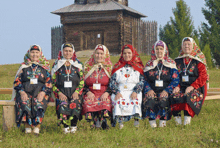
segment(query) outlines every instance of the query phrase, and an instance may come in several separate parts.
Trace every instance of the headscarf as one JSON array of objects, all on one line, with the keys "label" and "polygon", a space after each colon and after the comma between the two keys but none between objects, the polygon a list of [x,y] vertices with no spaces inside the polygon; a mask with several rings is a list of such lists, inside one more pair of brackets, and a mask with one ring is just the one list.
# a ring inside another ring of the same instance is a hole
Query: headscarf
[{"label": "headscarf", "polygon": [[[205,56],[199,48],[193,38],[189,37],[185,37],[184,39],[183,37],[181,48],[180,53],[178,57],[176,59],[187,57],[191,58],[203,63],[207,68],[207,65]],[[191,53],[189,54],[185,54],[182,49],[183,47],[183,42],[187,40],[191,40],[189,41],[193,44],[193,48]]]},{"label": "headscarf", "polygon": [[[71,65],[73,65],[75,67],[80,68],[78,69],[82,70],[82,63],[78,60],[76,56],[75,51],[73,44],[69,43],[64,43],[61,47],[61,49],[58,54],[58,57],[54,63],[53,67],[51,71],[51,76],[53,76],[53,75],[58,69],[64,65],[66,61],[69,61]],[[64,58],[63,54],[63,50],[65,47],[69,47],[73,49],[73,56],[69,60]]]},{"label": "headscarf", "polygon": [[[32,64],[35,64],[40,66],[46,70],[49,71],[50,69],[49,61],[46,59],[42,52],[42,50],[40,46],[35,44],[31,46],[30,46],[29,50],[27,52],[24,57],[24,62],[22,63],[21,64],[18,71],[17,72],[15,78],[16,80],[16,78],[23,68],[26,68],[32,66]],[[33,48],[35,48],[38,47],[38,51],[40,52],[40,56],[38,61],[36,62],[31,61],[30,57],[30,53]],[[14,90],[13,88],[12,99],[10,100],[14,100],[16,93],[15,88]],[[14,86],[12,87],[14,88]]]},{"label": "headscarf", "polygon": [[[95,49],[89,60],[85,62],[84,66],[84,70],[85,80],[96,70],[101,66],[101,69],[102,67],[109,78],[110,78],[112,69],[112,63],[111,63],[109,51],[106,46],[102,45],[103,44],[98,44],[95,48]],[[96,50],[103,50],[104,52],[105,59],[104,60],[102,63],[96,63],[95,60],[95,54]]]},{"label": "headscarf", "polygon": [[[153,48],[151,52],[151,58],[147,63],[144,69],[144,72],[146,72],[150,70],[155,68],[160,60],[162,61],[163,65],[170,68],[174,68],[177,69],[176,66],[176,64],[174,60],[173,60],[169,57],[169,53],[167,45],[162,41],[160,40],[158,41],[154,44],[152,48]],[[156,51],[156,47],[158,46],[162,46],[164,48],[163,57],[164,58],[157,58]]]},{"label": "headscarf", "polygon": [[[124,45],[122,49],[121,54],[119,61],[115,64],[112,71],[112,75],[119,69],[123,67],[127,64],[128,64],[134,68],[136,70],[140,72],[140,74],[144,75],[143,74],[143,67],[144,67],[139,55],[136,50],[133,46],[128,44],[129,45]],[[125,48],[129,48],[132,52],[132,59],[129,61],[125,61],[123,57],[123,52]]]}]

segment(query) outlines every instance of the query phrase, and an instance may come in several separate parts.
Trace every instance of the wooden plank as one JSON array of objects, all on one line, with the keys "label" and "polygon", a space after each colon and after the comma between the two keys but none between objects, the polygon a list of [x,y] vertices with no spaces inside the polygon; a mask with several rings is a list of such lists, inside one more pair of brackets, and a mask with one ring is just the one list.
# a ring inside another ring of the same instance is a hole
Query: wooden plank
[{"label": "wooden plank", "polygon": [[[0,105],[13,106],[15,105],[15,101],[7,100],[0,100]],[[50,102],[49,101],[48,106],[55,106],[55,102]]]},{"label": "wooden plank", "polygon": [[214,95],[210,96],[206,96],[205,100],[213,100],[220,99],[220,95]]},{"label": "wooden plank", "polygon": [[3,106],[3,130],[7,131],[11,129],[11,128],[15,126],[15,107],[13,106]]},{"label": "wooden plank", "polygon": [[12,94],[12,88],[0,88],[0,94]]}]

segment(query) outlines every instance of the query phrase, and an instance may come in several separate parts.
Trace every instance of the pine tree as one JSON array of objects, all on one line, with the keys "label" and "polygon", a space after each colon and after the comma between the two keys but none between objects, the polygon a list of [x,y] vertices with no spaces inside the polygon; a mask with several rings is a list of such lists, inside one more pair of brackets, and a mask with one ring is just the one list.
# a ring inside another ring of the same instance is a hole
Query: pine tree
[{"label": "pine tree", "polygon": [[206,58],[208,68],[213,68],[213,65],[211,51],[209,45],[210,44],[206,44],[204,47],[203,51],[202,51]]},{"label": "pine tree", "polygon": [[205,17],[205,18],[208,22],[208,24],[204,23],[203,22],[202,34],[203,36],[202,41],[206,41],[209,42],[211,51],[212,51],[214,59],[216,60],[216,64],[220,65],[220,36],[219,38],[220,32],[220,1],[218,0],[205,0],[205,6],[208,8],[203,8],[202,11]]},{"label": "pine tree", "polygon": [[180,0],[176,2],[176,8],[173,9],[174,18],[171,17],[169,22],[162,28],[163,27],[160,27],[159,34],[160,39],[164,41],[167,45],[170,53],[170,56],[173,58],[177,57],[181,48],[181,43],[183,38],[186,37],[194,37],[194,28],[192,18],[190,14],[190,9],[187,5],[183,0]]}]

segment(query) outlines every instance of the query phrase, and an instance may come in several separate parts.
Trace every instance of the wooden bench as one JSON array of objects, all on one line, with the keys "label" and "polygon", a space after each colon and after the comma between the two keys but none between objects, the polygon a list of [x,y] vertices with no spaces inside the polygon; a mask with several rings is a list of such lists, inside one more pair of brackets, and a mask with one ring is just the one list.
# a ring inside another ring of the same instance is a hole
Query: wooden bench
[{"label": "wooden bench", "polygon": [[[11,129],[12,127],[16,126],[15,123],[15,101],[7,100],[0,100],[0,107],[2,104],[3,108],[3,130],[7,131]],[[12,88],[0,88],[0,94],[12,94]],[[48,106],[55,106],[55,102],[50,102],[49,101]]]},{"label": "wooden bench", "polygon": [[[7,131],[11,129],[11,128],[15,126],[15,101],[7,100],[0,100],[0,107],[2,104],[3,108],[3,130]],[[207,100],[220,99],[220,94],[220,92],[208,92],[208,97],[207,95],[205,100]],[[0,88],[0,94],[12,94],[12,89],[10,88]],[[55,102],[50,102],[49,101],[48,106],[55,106]],[[212,95],[214,94],[219,94],[219,95]],[[216,90],[220,90],[220,89],[213,89]]]}]

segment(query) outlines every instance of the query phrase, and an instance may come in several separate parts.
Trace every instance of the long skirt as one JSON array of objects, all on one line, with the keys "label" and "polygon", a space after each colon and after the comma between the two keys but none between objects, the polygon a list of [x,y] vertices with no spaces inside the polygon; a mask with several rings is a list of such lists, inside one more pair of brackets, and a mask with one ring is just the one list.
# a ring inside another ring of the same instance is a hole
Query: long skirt
[{"label": "long skirt", "polygon": [[48,100],[49,97],[47,95],[43,98],[42,102],[39,102],[36,97],[32,97],[31,95],[27,93],[29,99],[26,101],[22,101],[20,94],[17,93],[16,100],[15,100],[16,118],[16,122],[19,128],[21,122],[25,123],[25,122],[29,124],[30,125],[36,125],[40,123],[42,123],[43,118],[47,108]]},{"label": "long skirt", "polygon": [[185,95],[185,94],[181,92],[179,93],[173,94],[171,98],[171,110],[174,111],[179,111],[184,110],[188,112],[191,117],[192,117],[196,114],[198,115],[201,110],[203,102],[204,102],[204,95],[198,90],[195,89],[189,93]]}]

